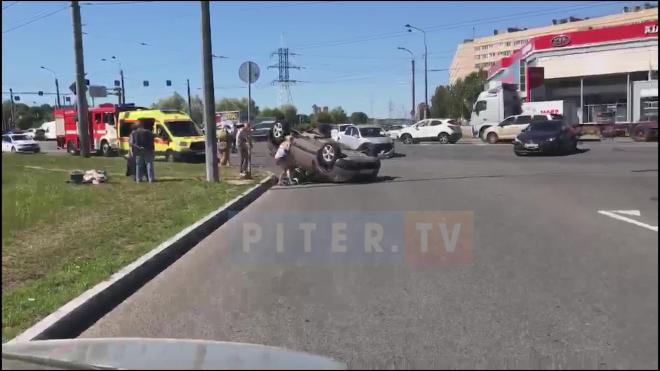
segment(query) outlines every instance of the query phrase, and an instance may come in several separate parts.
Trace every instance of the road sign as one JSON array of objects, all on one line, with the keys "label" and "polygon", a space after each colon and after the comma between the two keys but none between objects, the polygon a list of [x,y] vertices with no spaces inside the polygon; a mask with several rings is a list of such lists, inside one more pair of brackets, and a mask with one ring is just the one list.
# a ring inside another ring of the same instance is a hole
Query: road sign
[{"label": "road sign", "polygon": [[247,61],[242,64],[239,69],[239,78],[244,82],[249,83],[253,83],[257,81],[260,75],[260,70],[257,64],[251,61]]},{"label": "road sign", "polygon": [[74,81],[69,87],[70,91],[74,92],[73,93],[73,94],[77,94],[76,91],[76,84]]},{"label": "road sign", "polygon": [[103,97],[107,97],[107,90],[105,86],[90,86],[89,88],[89,92],[90,96],[94,98]]}]

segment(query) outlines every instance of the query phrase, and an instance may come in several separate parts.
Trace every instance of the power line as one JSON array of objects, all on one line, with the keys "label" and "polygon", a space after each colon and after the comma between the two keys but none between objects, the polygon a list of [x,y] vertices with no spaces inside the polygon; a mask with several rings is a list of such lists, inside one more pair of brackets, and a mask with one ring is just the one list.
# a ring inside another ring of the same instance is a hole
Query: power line
[{"label": "power line", "polygon": [[3,31],[2,34],[4,34],[23,27],[33,23],[37,21],[53,15],[58,13],[69,8],[68,4],[67,6],[58,9],[49,13],[44,14],[40,16],[34,18],[28,21],[8,29]]},{"label": "power line", "polygon": [[21,2],[22,1],[15,1],[7,5],[2,7],[2,10],[8,9],[9,8]]},{"label": "power line", "polygon": [[114,2],[108,2],[105,1],[101,2],[89,2],[81,3],[81,5],[86,6],[110,5],[128,5],[132,4],[141,3],[154,2],[152,1],[134,1]]}]

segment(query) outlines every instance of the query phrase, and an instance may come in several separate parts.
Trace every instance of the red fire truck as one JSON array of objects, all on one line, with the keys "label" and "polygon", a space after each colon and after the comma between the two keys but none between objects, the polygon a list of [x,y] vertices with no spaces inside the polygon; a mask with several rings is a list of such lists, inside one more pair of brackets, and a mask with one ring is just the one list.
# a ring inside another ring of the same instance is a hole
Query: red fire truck
[{"label": "red fire truck", "polygon": [[[88,117],[88,123],[90,143],[90,153],[96,153],[105,156],[110,156],[117,152],[119,143],[118,139],[116,126],[118,113],[131,110],[146,109],[142,107],[137,107],[133,104],[115,105],[111,103],[106,103],[98,106],[89,108]],[[54,116],[56,124],[57,142],[58,148],[65,149],[72,155],[78,155],[80,151],[80,142],[77,127],[77,110],[70,108],[65,109],[54,109]]]}]

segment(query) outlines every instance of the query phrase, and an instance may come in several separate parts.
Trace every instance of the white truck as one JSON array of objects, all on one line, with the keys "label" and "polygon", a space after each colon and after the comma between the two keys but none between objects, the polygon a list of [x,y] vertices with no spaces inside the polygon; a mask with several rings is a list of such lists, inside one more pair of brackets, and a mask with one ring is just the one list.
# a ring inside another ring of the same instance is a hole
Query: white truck
[{"label": "white truck", "polygon": [[470,119],[470,124],[473,136],[481,137],[485,129],[493,125],[497,125],[506,118],[513,115],[517,115],[522,113],[520,98],[515,85],[498,82],[492,82],[486,88],[486,90],[480,93],[473,107]]}]

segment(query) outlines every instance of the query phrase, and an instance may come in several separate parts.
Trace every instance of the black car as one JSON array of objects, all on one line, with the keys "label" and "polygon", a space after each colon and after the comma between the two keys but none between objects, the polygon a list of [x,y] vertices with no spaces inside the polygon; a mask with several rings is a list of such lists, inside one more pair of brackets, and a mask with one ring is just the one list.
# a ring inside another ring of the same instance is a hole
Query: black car
[{"label": "black car", "polygon": [[253,125],[251,133],[252,139],[256,141],[260,141],[264,140],[264,141],[268,138],[270,130],[275,122],[273,121],[266,121]]},{"label": "black car", "polygon": [[516,137],[513,144],[514,153],[519,156],[534,153],[550,153],[554,154],[561,153],[574,153],[577,149],[577,136],[573,128],[562,121],[556,120],[544,121],[533,122]]}]

